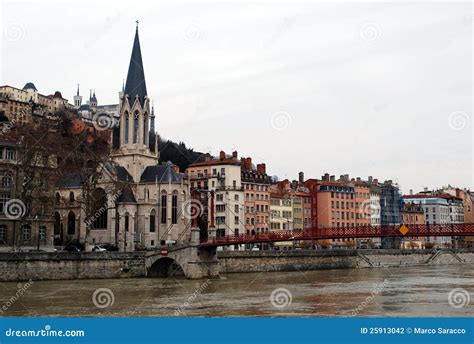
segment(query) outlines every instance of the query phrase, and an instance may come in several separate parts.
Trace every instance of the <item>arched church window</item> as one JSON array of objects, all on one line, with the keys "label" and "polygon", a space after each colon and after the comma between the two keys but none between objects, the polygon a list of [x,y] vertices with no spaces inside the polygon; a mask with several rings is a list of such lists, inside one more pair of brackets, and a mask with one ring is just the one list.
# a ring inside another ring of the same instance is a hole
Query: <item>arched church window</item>
[{"label": "arched church window", "polygon": [[146,145],[148,133],[148,118],[147,114],[145,114],[143,120],[143,144]]},{"label": "arched church window", "polygon": [[94,221],[92,224],[93,229],[107,229],[107,219],[108,207],[107,196],[104,190],[99,188],[94,191],[93,197],[94,201],[94,212],[92,213],[94,217]]},{"label": "arched church window", "polygon": [[152,233],[155,232],[156,217],[156,213],[154,209],[153,209],[150,214],[150,217],[149,222],[150,220],[149,226],[150,230],[148,230]]},{"label": "arched church window", "polygon": [[125,143],[128,144],[129,142],[129,114],[127,111],[125,114],[125,123],[124,127],[125,131],[124,136]]},{"label": "arched church window", "polygon": [[161,195],[161,218],[160,223],[165,224],[166,224],[167,216],[167,195],[165,191],[163,191]]},{"label": "arched church window", "polygon": [[138,136],[139,118],[139,113],[137,112],[135,112],[134,117],[133,138],[133,143],[137,143],[138,141]]},{"label": "arched church window", "polygon": [[129,213],[127,213],[129,212],[125,213],[124,220],[124,224],[125,232],[128,232],[129,230]]},{"label": "arched church window", "polygon": [[74,235],[75,233],[75,223],[76,221],[74,213],[72,211],[68,213],[67,228],[67,234],[70,235]]},{"label": "arched church window", "polygon": [[172,224],[177,224],[178,210],[177,206],[178,204],[178,192],[176,191],[174,191],[172,197]]}]

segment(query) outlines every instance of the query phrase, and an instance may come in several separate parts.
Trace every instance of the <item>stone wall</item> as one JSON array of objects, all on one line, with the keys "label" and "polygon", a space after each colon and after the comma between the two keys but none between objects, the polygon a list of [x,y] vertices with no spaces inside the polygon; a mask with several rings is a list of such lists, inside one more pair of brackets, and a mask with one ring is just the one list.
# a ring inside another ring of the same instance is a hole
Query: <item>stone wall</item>
[{"label": "stone wall", "polygon": [[144,252],[129,253],[125,252],[69,252],[65,253],[0,253],[0,281],[45,280],[74,279],[124,278],[135,277],[145,277],[145,273]]},{"label": "stone wall", "polygon": [[223,251],[217,252],[222,273],[249,272],[292,271],[357,268],[403,266],[412,266],[428,264],[451,264],[474,263],[474,252],[458,252],[454,253],[450,251],[416,250],[417,251],[401,250],[343,250],[335,251],[330,250],[326,251]]}]

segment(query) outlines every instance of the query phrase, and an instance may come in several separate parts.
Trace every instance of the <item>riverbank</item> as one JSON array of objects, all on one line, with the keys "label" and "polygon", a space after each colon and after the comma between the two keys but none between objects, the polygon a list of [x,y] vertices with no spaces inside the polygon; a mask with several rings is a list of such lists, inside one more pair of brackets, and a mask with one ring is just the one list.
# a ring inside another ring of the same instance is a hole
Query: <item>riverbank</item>
[{"label": "riverbank", "polygon": [[[218,263],[221,274],[234,273],[322,270],[331,269],[347,269],[433,265],[468,264],[474,263],[474,251],[462,250],[442,250],[438,251],[428,250],[332,250],[316,251],[312,250],[292,251],[217,251]],[[91,279],[101,279],[134,278],[147,276],[146,257],[150,252],[89,252],[43,253],[0,253],[0,280],[4,282],[9,281]]]}]

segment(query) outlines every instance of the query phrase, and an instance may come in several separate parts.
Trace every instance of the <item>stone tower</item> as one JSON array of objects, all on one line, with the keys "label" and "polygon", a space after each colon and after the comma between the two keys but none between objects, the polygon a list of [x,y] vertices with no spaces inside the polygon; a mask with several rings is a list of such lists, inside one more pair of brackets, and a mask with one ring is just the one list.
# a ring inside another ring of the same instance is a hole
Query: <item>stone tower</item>
[{"label": "stone tower", "polygon": [[114,143],[116,149],[112,156],[115,162],[126,168],[135,181],[139,181],[141,175],[146,167],[158,164],[158,150],[155,134],[150,132],[150,101],[147,92],[137,24],[127,77],[122,98],[120,99],[119,126],[116,138],[118,142]]},{"label": "stone tower", "polygon": [[79,108],[82,104],[82,96],[80,96],[79,85],[78,83],[77,88],[77,92],[75,96],[74,97],[74,106],[75,108]]}]

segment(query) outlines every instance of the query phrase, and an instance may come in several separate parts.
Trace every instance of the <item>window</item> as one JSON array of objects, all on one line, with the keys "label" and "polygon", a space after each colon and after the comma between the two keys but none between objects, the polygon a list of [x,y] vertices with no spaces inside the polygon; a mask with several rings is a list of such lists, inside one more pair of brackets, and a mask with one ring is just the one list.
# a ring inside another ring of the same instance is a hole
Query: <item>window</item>
[{"label": "window", "polygon": [[4,213],[5,208],[5,204],[9,201],[10,197],[10,195],[8,194],[0,194],[0,213]]},{"label": "window", "polygon": [[145,144],[146,145],[148,133],[148,120],[147,115],[146,113],[143,119],[143,144]]},{"label": "window", "polygon": [[13,160],[14,158],[14,153],[12,148],[5,148],[5,159],[8,160]]},{"label": "window", "polygon": [[74,202],[75,198],[74,193],[72,192],[70,192],[69,196],[69,200],[70,202]]},{"label": "window", "polygon": [[3,242],[3,244],[6,240],[6,225],[0,225],[0,242]]},{"label": "window", "polygon": [[239,196],[237,193],[234,197],[235,202],[236,201],[239,201]]},{"label": "window", "polygon": [[39,231],[39,240],[41,241],[45,241],[46,239],[46,226],[40,226]]},{"label": "window", "polygon": [[177,208],[178,198],[177,191],[174,191],[172,197],[172,224],[177,224]]},{"label": "window", "polygon": [[28,225],[23,225],[22,230],[22,237],[23,241],[29,241],[31,238],[31,227]]},{"label": "window", "polygon": [[75,233],[75,216],[73,212],[69,212],[68,216],[67,229],[67,234],[70,235],[74,235]]},{"label": "window", "polygon": [[150,214],[149,224],[150,232],[153,233],[155,232],[156,214],[155,210],[153,209]]},{"label": "window", "polygon": [[133,138],[133,143],[137,143],[138,141],[138,132],[139,120],[139,116],[138,112],[135,112],[134,116]]},{"label": "window", "polygon": [[236,216],[234,218],[234,224],[238,225],[239,223],[239,218],[240,217]]},{"label": "window", "polygon": [[234,207],[234,211],[237,215],[239,212],[239,205],[235,205]]},{"label": "window", "polygon": [[107,227],[108,209],[108,205],[107,196],[104,190],[99,188],[99,189],[94,190],[94,199],[96,200],[95,205],[95,211],[93,212],[95,219],[92,225],[92,229],[106,229]]},{"label": "window", "polygon": [[130,123],[129,117],[130,117],[127,111],[125,114],[125,131],[124,135],[125,143],[128,144],[129,140],[129,121]]},{"label": "window", "polygon": [[4,173],[1,180],[1,185],[4,187],[9,187],[11,184],[11,176],[8,172],[4,172]]},{"label": "window", "polygon": [[124,221],[125,232],[128,232],[129,230],[129,213],[127,212],[126,214],[125,212]]},{"label": "window", "polygon": [[165,192],[163,192],[161,196],[161,222],[162,224],[166,224],[167,220],[167,196]]}]

